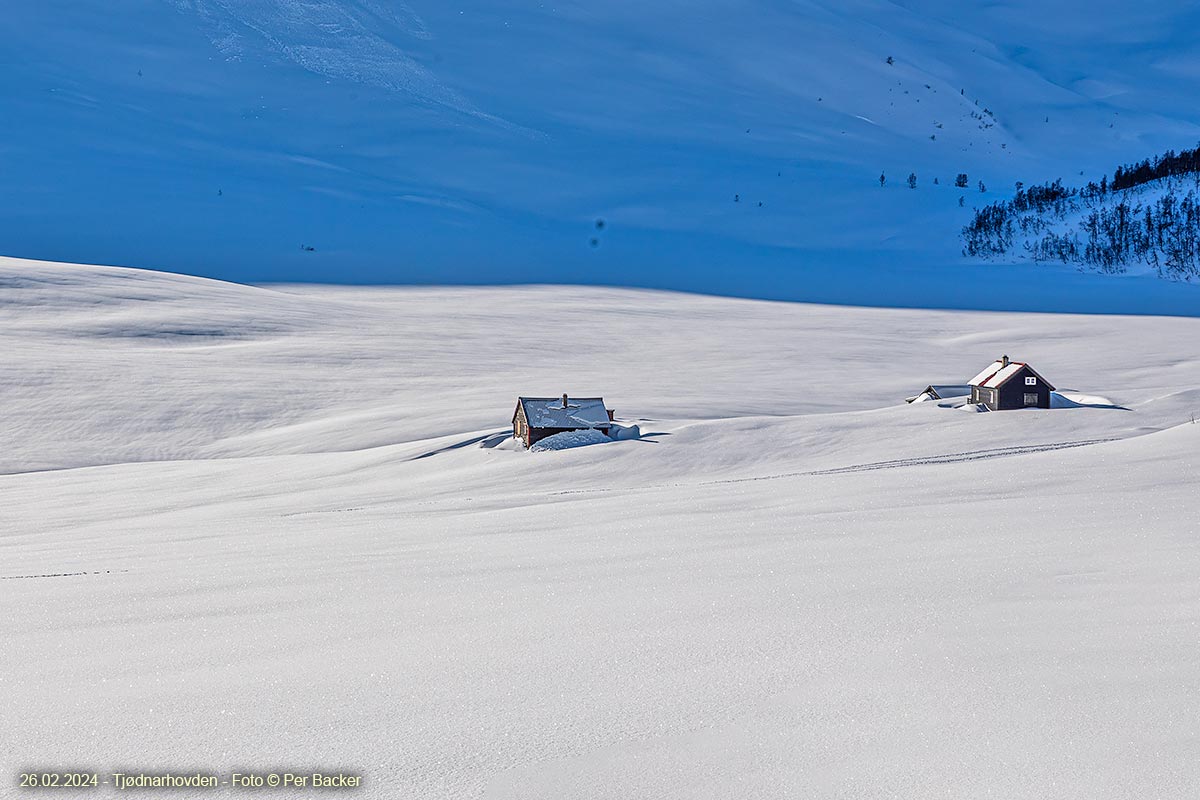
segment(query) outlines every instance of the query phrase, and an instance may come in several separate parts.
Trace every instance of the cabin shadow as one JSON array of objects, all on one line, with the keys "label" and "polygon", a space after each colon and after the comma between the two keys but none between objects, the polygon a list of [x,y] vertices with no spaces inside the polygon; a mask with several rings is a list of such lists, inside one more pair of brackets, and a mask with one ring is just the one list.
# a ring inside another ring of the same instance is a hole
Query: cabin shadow
[{"label": "cabin shadow", "polygon": [[480,447],[487,449],[493,448],[512,438],[511,431],[504,429],[495,433],[489,434],[475,441],[479,441]]},{"label": "cabin shadow", "polygon": [[671,432],[654,432],[650,433],[644,433],[633,439],[629,439],[628,441],[633,441],[654,444],[660,443],[654,440],[665,436],[671,436]]},{"label": "cabin shadow", "polygon": [[477,436],[420,454],[408,460],[412,461],[419,460],[466,447],[479,443],[481,447],[491,448],[508,439],[511,435],[505,430],[496,433]]}]

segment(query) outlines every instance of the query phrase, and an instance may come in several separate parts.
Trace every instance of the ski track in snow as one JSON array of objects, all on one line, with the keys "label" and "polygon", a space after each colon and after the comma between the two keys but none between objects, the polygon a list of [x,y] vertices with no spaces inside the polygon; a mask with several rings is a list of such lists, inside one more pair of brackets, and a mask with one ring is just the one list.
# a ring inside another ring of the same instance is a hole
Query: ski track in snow
[{"label": "ski track in snow", "polygon": [[[658,489],[696,487],[766,481],[812,476],[834,475],[918,466],[930,466],[1007,457],[1081,447],[1115,441],[1119,441],[1122,437],[1106,438],[1023,446],[1017,446],[922,457],[858,464],[826,469],[789,472],[766,475],[706,481],[690,484],[676,483],[642,487],[638,489],[654,490]],[[598,488],[583,490],[568,490],[550,493],[549,496],[621,491],[631,491],[626,488]]]},{"label": "ski track in snow", "polygon": [[104,575],[130,572],[126,569],[124,570],[102,570],[71,572],[52,573],[40,574],[0,576],[0,580],[21,580],[70,577]]},{"label": "ski track in snow", "polygon": [[811,472],[812,475],[825,475],[899,468],[905,467],[955,463],[985,459],[998,458],[1086,446],[1119,440],[1115,437],[1025,446],[1019,446],[957,453],[921,458],[903,459],[871,463]]}]

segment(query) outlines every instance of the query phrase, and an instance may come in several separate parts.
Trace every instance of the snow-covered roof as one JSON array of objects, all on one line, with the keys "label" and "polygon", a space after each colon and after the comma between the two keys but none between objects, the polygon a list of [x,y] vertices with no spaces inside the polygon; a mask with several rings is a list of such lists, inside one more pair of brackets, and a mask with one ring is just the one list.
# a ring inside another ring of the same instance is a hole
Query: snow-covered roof
[{"label": "snow-covered roof", "polygon": [[940,384],[931,384],[918,395],[906,398],[908,403],[936,399],[947,399],[970,395],[972,388],[968,385]]},{"label": "snow-covered roof", "polygon": [[970,380],[970,384],[974,386],[998,386],[1021,370],[1025,365],[1020,362],[1011,362],[1006,366],[998,359]]},{"label": "snow-covered roof", "polygon": [[975,376],[970,382],[971,386],[989,387],[993,388],[1001,386],[1024,369],[1027,369],[1044,382],[1052,391],[1054,387],[1049,385],[1039,374],[1025,363],[1012,361],[1005,365],[1002,360],[997,360]]},{"label": "snow-covered roof", "polygon": [[947,399],[953,397],[971,395],[971,387],[967,385],[935,384],[927,387],[926,391],[932,390],[939,399]]},{"label": "snow-covered roof", "polygon": [[520,397],[518,403],[524,410],[527,423],[532,428],[602,428],[610,425],[607,409],[602,398],[596,397],[586,398],[568,397],[566,408],[563,404],[563,397],[548,398],[540,397]]}]

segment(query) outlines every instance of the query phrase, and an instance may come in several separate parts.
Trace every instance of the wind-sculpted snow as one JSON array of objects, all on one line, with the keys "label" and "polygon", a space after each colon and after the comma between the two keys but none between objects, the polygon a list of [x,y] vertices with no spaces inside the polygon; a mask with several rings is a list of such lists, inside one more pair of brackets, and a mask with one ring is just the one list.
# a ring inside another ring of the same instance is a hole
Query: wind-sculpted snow
[{"label": "wind-sculpted snow", "polygon": [[[698,798],[981,798],[1083,800],[1190,798],[1200,781],[1196,751],[1200,546],[1196,534],[1200,319],[960,312],[784,304],[647,291],[558,287],[423,289],[257,288],[144,271],[0,260],[0,473],[0,504],[0,605],[6,612],[0,659],[0,749],[8,763],[108,770],[339,769],[364,775],[363,800]],[[510,434],[517,395],[603,396],[631,438],[531,455]],[[961,383],[1002,352],[1036,365],[1068,401],[1056,409],[964,414],[950,401],[905,404],[923,386]],[[116,331],[240,332],[240,336],[111,336]]]},{"label": "wind-sculpted snow", "polygon": [[442,84],[436,76],[405,53],[400,44],[408,37],[427,40],[432,37],[419,16],[403,3],[387,4],[363,0],[167,0],[182,11],[195,14],[209,30],[214,45],[230,58],[255,59],[263,52],[285,58],[318,75],[360,83],[402,93],[461,112],[478,114],[468,101]]},{"label": "wind-sculpted snow", "polygon": [[[0,450],[0,473],[137,461],[341,451],[410,443],[416,456],[508,425],[518,396],[603,397],[618,419],[639,427],[643,441],[618,442],[603,451],[690,446],[689,464],[700,470],[764,475],[762,453],[804,452],[816,469],[1004,446],[1125,436],[1189,419],[1197,320],[1126,318],[1118,331],[1106,317],[860,309],[728,300],[656,292],[554,287],[514,289],[332,289],[252,287],[157,272],[0,259],[0,333],[16,341],[1,394],[8,441]],[[1069,414],[1024,416],[1019,425],[1004,413],[980,423],[937,407],[915,410],[903,402],[929,383],[961,383],[1005,351],[1029,361],[1058,386],[1106,398],[1137,413],[1087,408]],[[969,447],[905,432],[916,422],[973,439]],[[1165,378],[1145,385],[1138,379],[1147,364],[1162,366]],[[980,427],[1019,441],[973,441]],[[701,444],[717,433],[735,445],[714,450]],[[581,341],[596,352],[581,356]],[[456,436],[441,446],[429,440]],[[879,426],[861,424],[864,413]]]},{"label": "wind-sculpted snow", "polygon": [[[18,3],[0,18],[0,36],[13,50],[0,82],[7,115],[0,134],[8,191],[0,194],[0,253],[153,267],[246,281],[313,280],[383,283],[595,283],[822,302],[989,308],[975,291],[1022,300],[1013,310],[1064,310],[1047,296],[1074,297],[1092,284],[1061,265],[1052,270],[1073,286],[1059,292],[1030,270],[962,272],[957,235],[975,207],[1008,197],[1017,181],[1097,179],[1101,171],[1150,153],[1193,145],[1200,136],[1194,81],[1180,65],[1194,61],[1196,9],[1188,3],[1047,6],[1020,0],[986,3],[767,2],[527,3],[331,0],[158,0],[110,4],[98,15],[82,3]],[[1031,286],[1029,292],[1002,292],[1005,283]]]},{"label": "wind-sculpted snow", "polygon": [[549,452],[576,448],[599,444],[603,444],[613,441],[604,432],[593,430],[583,430],[565,432],[552,435],[533,444],[530,449],[531,452]]}]

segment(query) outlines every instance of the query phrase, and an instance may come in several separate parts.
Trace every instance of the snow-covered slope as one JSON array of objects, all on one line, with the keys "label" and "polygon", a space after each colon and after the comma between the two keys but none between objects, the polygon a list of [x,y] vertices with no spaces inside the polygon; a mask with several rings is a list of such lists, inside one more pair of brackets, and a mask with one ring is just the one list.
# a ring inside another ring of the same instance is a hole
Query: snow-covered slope
[{"label": "snow-covered slope", "polygon": [[1083,190],[1056,183],[1018,192],[1011,201],[993,204],[981,210],[963,232],[964,251],[971,256],[1004,260],[1027,259],[1044,263],[1063,263],[1112,274],[1149,273],[1176,281],[1191,282],[1200,277],[1200,211],[1196,193],[1200,190],[1200,174],[1183,177],[1166,177],[1114,191],[1091,184]]},{"label": "snow-covered slope", "polygon": [[[0,336],[6,370],[0,386],[0,601],[7,610],[0,661],[2,781],[19,765],[218,771],[281,766],[363,773],[366,798],[597,798],[956,797],[1055,798],[1189,798],[1200,784],[1196,751],[1200,669],[1196,465],[1200,321],[1188,318],[1049,315],[825,307],[610,289],[261,289],[139,271],[6,262]],[[643,438],[540,454],[495,445],[519,393],[601,395]],[[965,414],[946,403],[903,403],[927,383],[958,383],[1004,351],[1026,361],[1084,405],[1041,411]]]},{"label": "snow-covered slope", "polygon": [[[8,43],[0,84],[6,115],[0,130],[0,252],[31,257],[139,265],[249,280],[607,283],[852,302],[856,279],[958,262],[958,231],[975,203],[1012,190],[1013,182],[1100,175],[1119,164],[1197,142],[1195,8],[1191,3],[951,3],[946,0],[644,3],[382,2],[378,0],[142,0],[96,8],[76,0],[19,3],[0,19],[0,39]],[[962,284],[962,276],[942,270],[931,283]],[[950,185],[959,171],[971,175],[968,193]],[[903,186],[909,171],[920,178],[916,192]]]},{"label": "snow-covered slope", "polygon": [[[770,442],[781,423],[799,438],[801,428],[864,430],[856,413],[868,412],[888,430],[923,418],[898,405],[929,383],[961,383],[1004,351],[1029,361],[1060,387],[1106,396],[1139,414],[1085,413],[1046,424],[1021,420],[1022,442],[1054,438],[1065,423],[1075,439],[1117,435],[1178,424],[1191,409],[1198,321],[1190,319],[942,312],[911,309],[873,309],[731,300],[658,292],[564,287],[383,289],[243,286],[149,271],[0,260],[0,306],[11,365],[1,388],[6,418],[0,473],[134,461],[348,450],[480,433],[506,425],[519,395],[603,396],[618,412],[671,424],[704,426],[712,419],[754,418],[724,422]],[[1003,415],[983,423],[941,414],[938,424],[964,431],[1005,424]],[[753,460],[757,445],[717,456]],[[905,435],[896,441],[897,452],[926,445]],[[864,436],[863,450],[893,446]],[[816,442],[806,439],[802,448],[811,455]]]}]

